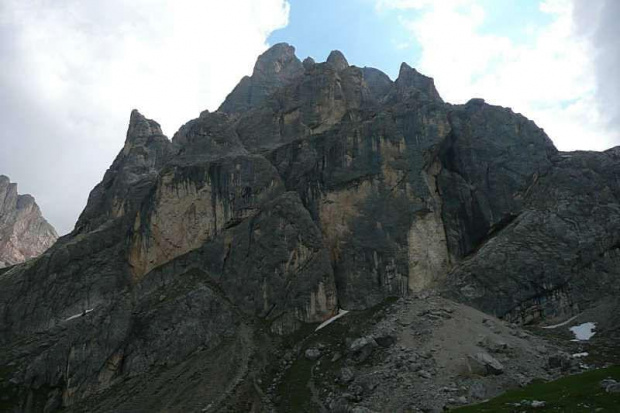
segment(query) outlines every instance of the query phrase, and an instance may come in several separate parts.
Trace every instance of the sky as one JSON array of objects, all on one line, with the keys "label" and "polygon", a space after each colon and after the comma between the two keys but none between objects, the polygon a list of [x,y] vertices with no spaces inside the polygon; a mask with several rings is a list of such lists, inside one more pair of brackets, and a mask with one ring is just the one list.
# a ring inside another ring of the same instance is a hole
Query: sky
[{"label": "sky", "polygon": [[122,147],[131,109],[136,108],[159,123],[170,138],[181,125],[206,109],[214,110],[243,76],[251,73],[256,57],[271,45],[282,41],[294,45],[301,60],[308,55],[322,62],[334,48],[342,51],[352,65],[378,67],[394,79],[402,61],[433,77],[440,93],[447,102],[461,103],[478,96],[490,103],[509,107],[533,120],[546,131],[560,150],[602,150],[620,144],[620,24],[620,1],[610,0],[132,0],[1,0],[0,13],[0,172],[19,184],[20,193],[33,193],[45,216],[61,234],[70,232],[90,193]]}]

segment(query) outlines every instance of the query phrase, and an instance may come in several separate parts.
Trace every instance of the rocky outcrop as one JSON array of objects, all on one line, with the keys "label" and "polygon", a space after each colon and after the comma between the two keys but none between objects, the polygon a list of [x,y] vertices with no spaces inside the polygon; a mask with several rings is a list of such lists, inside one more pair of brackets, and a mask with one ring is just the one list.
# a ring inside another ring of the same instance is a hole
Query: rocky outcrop
[{"label": "rocky outcrop", "polygon": [[443,205],[442,214],[448,233],[449,248],[457,259],[472,253],[491,232],[499,230],[509,222],[522,210],[527,191],[538,177],[547,173],[552,168],[552,159],[558,152],[545,133],[532,122],[508,109],[489,106],[479,99],[473,99],[464,106],[456,108],[450,115],[451,130],[439,149],[438,158],[441,164],[441,171],[436,177]]},{"label": "rocky outcrop", "polygon": [[37,256],[54,244],[58,236],[54,228],[43,218],[40,209],[31,195],[19,195],[17,191],[17,184],[11,183],[8,177],[0,174],[0,268],[20,263]]},{"label": "rocky outcrop", "polygon": [[295,55],[295,48],[285,43],[280,43],[273,46],[259,57],[255,65],[252,75],[244,77],[222,104],[219,109],[220,112],[232,114],[241,113],[258,106],[277,90],[302,75],[304,71],[302,63]]},{"label": "rocky outcrop", "polygon": [[617,182],[620,164],[616,148],[602,153],[587,152],[559,153],[550,158],[552,167],[534,176],[523,194],[520,208],[513,211],[511,216],[489,235],[477,251],[451,272],[448,285],[449,294],[484,310],[521,323],[532,323],[548,318],[574,315],[604,298],[618,294],[618,250],[620,231],[619,188]]},{"label": "rocky outcrop", "polygon": [[434,80],[431,78],[423,75],[418,72],[405,63],[402,63],[400,69],[398,78],[395,83],[395,95],[406,98],[416,94],[420,95],[426,99],[436,100],[443,102],[439,94],[434,85]]},{"label": "rocky outcrop", "polygon": [[101,183],[96,186],[91,193],[86,207],[80,216],[75,227],[74,233],[86,233],[94,230],[109,220],[134,213],[138,207],[143,197],[147,194],[156,178],[159,170],[169,159],[173,151],[172,146],[167,137],[163,135],[159,124],[152,120],[147,119],[135,109],[131,114],[125,145],[114,161],[111,167],[107,170]]},{"label": "rocky outcrop", "polygon": [[[299,61],[290,45],[278,44],[259,57],[251,77],[244,78],[215,113],[206,111],[180,128],[170,142],[157,123],[133,111],[124,147],[93,192],[73,232],[36,259],[0,272],[0,385],[14,411],[149,411],[262,411],[277,408],[278,399],[264,387],[285,349],[299,351],[309,323],[323,322],[342,310],[373,312],[387,300],[435,290],[509,321],[527,323],[580,310],[617,288],[620,226],[617,148],[604,153],[560,153],[537,125],[512,111],[474,99],[463,106],[446,104],[430,79],[404,63],[395,82],[377,69],[350,66],[341,52],[333,51],[325,62]],[[514,376],[498,372],[506,360],[484,355],[476,346],[465,356],[502,378]],[[396,338],[379,336],[354,359],[371,360],[376,348],[393,345]],[[402,382],[433,377],[432,363]],[[323,354],[318,346],[309,359]]]}]

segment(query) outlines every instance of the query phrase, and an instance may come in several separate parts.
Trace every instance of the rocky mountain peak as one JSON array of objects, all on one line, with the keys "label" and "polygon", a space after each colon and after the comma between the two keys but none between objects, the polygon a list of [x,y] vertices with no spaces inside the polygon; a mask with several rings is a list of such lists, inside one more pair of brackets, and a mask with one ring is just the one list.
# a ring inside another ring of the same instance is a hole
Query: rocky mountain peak
[{"label": "rocky mountain peak", "polygon": [[172,143],[162,132],[160,125],[156,122],[143,116],[138,110],[134,109],[131,113],[124,147],[105,174],[103,180],[90,193],[87,205],[79,218],[74,231],[79,232],[87,232],[96,228],[110,219],[121,217],[138,206],[137,204],[163,164],[168,161],[174,151]]},{"label": "rocky mountain peak", "polygon": [[232,114],[239,113],[257,106],[276,90],[285,85],[304,73],[304,68],[302,62],[295,56],[295,48],[285,43],[277,43],[259,56],[255,65],[252,75],[244,77],[231,93],[227,97],[218,110],[223,112]]},{"label": "rocky mountain peak", "polygon": [[340,71],[345,69],[349,67],[349,64],[342,52],[337,50],[333,50],[329,55],[326,61],[326,63],[332,66],[336,71]]},{"label": "rocky mountain peak", "polygon": [[422,93],[432,100],[443,101],[435,87],[433,79],[422,74],[404,62],[400,65],[399,75],[395,83],[400,94],[408,96],[416,92],[420,92]]},{"label": "rocky mountain peak", "polygon": [[262,78],[279,78],[285,81],[298,75],[302,66],[295,54],[295,48],[286,43],[277,43],[259,56],[255,65],[252,76]]},{"label": "rocky mountain peak", "polygon": [[466,106],[475,107],[483,107],[485,104],[486,103],[484,99],[482,98],[471,98],[466,104]]},{"label": "rocky mountain peak", "polygon": [[159,124],[153,120],[145,118],[137,109],[133,109],[131,113],[129,125],[127,133],[127,141],[133,141],[155,135],[164,135]]},{"label": "rocky mountain peak", "polygon": [[8,177],[4,175],[0,175],[0,213],[4,213],[9,214],[16,210],[24,210],[29,209],[36,205],[34,198],[29,194],[18,195],[17,183],[12,183]]},{"label": "rocky mountain peak", "polygon": [[11,182],[7,176],[0,174],[0,267],[16,264],[37,256],[50,247],[56,240],[58,236],[54,228],[44,219],[38,206],[31,195],[18,195],[17,184]]}]

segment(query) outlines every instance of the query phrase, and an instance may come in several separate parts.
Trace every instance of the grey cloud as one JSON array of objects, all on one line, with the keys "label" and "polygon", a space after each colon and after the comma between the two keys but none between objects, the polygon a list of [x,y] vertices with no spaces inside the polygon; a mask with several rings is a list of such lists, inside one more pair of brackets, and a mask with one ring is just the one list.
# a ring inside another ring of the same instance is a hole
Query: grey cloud
[{"label": "grey cloud", "polygon": [[[12,180],[18,183],[20,193],[30,193],[34,195],[44,215],[56,228],[59,233],[65,233],[72,229],[75,220],[85,204],[89,191],[100,178],[122,144],[123,130],[118,130],[118,144],[105,148],[99,148],[87,139],[68,139],[74,135],[73,126],[58,119],[37,101],[36,95],[29,95],[26,90],[8,82],[5,76],[0,76],[0,88],[3,92],[0,98],[0,123],[1,129],[0,172],[9,175]],[[89,131],[84,130],[82,134],[86,135]]]},{"label": "grey cloud", "polygon": [[[85,205],[89,191],[100,178],[122,144],[124,132],[120,127],[108,146],[102,147],[86,137],[90,133],[85,127],[81,134],[75,132],[80,124],[65,117],[57,117],[28,85],[29,79],[20,65],[5,62],[0,77],[0,155],[0,172],[9,176],[13,182],[18,183],[20,193],[31,193],[41,208],[45,218],[52,223],[61,235],[71,230],[78,215]],[[6,38],[0,30],[0,39]]]},{"label": "grey cloud", "polygon": [[596,73],[597,93],[597,99],[601,113],[605,116],[608,126],[616,131],[620,130],[620,23],[620,0],[574,0],[574,18],[578,33],[589,41],[595,54],[594,59]]}]

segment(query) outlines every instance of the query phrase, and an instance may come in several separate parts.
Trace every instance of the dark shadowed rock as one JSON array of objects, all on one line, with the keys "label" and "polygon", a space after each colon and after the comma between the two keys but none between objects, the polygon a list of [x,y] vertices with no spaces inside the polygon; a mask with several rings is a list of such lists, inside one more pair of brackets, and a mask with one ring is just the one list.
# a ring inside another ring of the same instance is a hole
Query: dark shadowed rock
[{"label": "dark shadowed rock", "polygon": [[454,109],[450,115],[451,132],[443,142],[438,155],[442,167],[438,177],[438,185],[442,194],[443,206],[443,220],[448,228],[447,239],[451,252],[459,258],[471,253],[492,232],[498,230],[512,221],[522,209],[526,191],[538,177],[547,173],[552,164],[551,158],[558,152],[546,134],[531,121],[504,108],[493,106],[475,100]]},{"label": "dark shadowed rock", "polygon": [[370,93],[376,100],[380,100],[387,96],[391,89],[393,83],[387,75],[381,71],[377,69],[368,67],[364,67],[362,70],[363,78],[367,86]]},{"label": "dark shadowed rock", "polygon": [[[472,256],[454,269],[449,277],[449,288],[455,296],[488,312],[497,314],[515,322],[528,323],[539,321],[546,317],[569,316],[576,313],[606,296],[617,294],[617,253],[619,220],[617,175],[620,163],[612,150],[602,153],[563,153],[547,152],[549,161],[535,161],[529,180],[522,180],[521,190],[513,192],[512,197],[494,196],[494,204],[500,207],[498,199],[509,200],[512,204],[511,218],[499,223],[485,236],[484,241]],[[516,169],[511,168],[514,183],[519,182]],[[528,160],[522,159],[521,168],[528,164]],[[538,170],[537,164],[544,167]]]},{"label": "dark shadowed rock", "polygon": [[240,113],[257,106],[262,103],[265,99],[279,88],[287,84],[302,74],[304,71],[303,65],[295,55],[295,48],[285,43],[280,43],[273,46],[261,55],[256,62],[252,75],[249,77],[244,77],[231,93],[227,97],[220,107],[219,111],[232,114],[236,113]]},{"label": "dark shadowed rock", "polygon": [[314,67],[316,63],[314,59],[312,57],[308,57],[304,59],[302,63],[305,70],[309,70],[313,68]]},{"label": "dark shadowed rock", "polygon": [[433,79],[423,75],[413,68],[403,62],[401,65],[398,78],[396,79],[395,84],[398,95],[405,98],[419,93],[428,99],[442,101],[440,96],[435,87]]},{"label": "dark shadowed rock", "polygon": [[203,112],[200,117],[189,122],[182,126],[174,136],[172,142],[179,148],[176,158],[176,163],[197,163],[229,156],[247,155],[248,153],[240,141],[238,136],[226,114],[217,112],[213,113]]},{"label": "dark shadowed rock", "polygon": [[378,345],[374,338],[370,337],[362,337],[355,340],[351,343],[349,347],[349,351],[352,357],[356,362],[361,363],[365,361],[372,353]]}]

